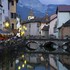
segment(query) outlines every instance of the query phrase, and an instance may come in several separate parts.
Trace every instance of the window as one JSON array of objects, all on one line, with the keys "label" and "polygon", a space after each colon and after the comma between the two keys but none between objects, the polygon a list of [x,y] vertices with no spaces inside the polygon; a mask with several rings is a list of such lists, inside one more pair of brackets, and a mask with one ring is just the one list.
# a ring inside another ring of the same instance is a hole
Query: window
[{"label": "window", "polygon": [[0,0],[0,4],[1,4],[1,0]]},{"label": "window", "polygon": [[8,11],[10,8],[10,6],[8,1]]},{"label": "window", "polygon": [[14,29],[14,24],[12,22],[12,29]]},{"label": "window", "polygon": [[0,30],[2,28],[2,24],[0,24]]},{"label": "window", "polygon": [[14,1],[12,0],[11,3],[11,5],[14,5]]},{"label": "window", "polygon": [[40,27],[42,25],[39,23],[37,23],[37,27]]},{"label": "window", "polygon": [[5,13],[5,10],[3,10],[3,13]]},{"label": "window", "polygon": [[11,18],[13,18],[13,13],[11,13]]},{"label": "window", "polygon": [[16,13],[14,13],[14,18],[16,18]]},{"label": "window", "polygon": [[0,13],[0,21],[2,21],[2,13]]},{"label": "window", "polygon": [[11,13],[11,18],[16,18],[16,13]]},{"label": "window", "polygon": [[57,21],[54,27],[54,33],[58,32],[57,31]]},{"label": "window", "polygon": [[31,28],[31,24],[29,24],[29,28]]}]

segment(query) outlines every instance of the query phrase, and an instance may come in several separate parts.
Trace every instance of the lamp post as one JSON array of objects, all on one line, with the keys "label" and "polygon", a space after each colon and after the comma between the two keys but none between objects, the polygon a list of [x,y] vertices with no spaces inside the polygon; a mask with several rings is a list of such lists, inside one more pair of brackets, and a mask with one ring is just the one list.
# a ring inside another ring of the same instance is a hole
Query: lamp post
[{"label": "lamp post", "polygon": [[28,29],[24,26],[21,26],[17,29],[19,29],[20,36],[22,36],[26,33],[24,32]]},{"label": "lamp post", "polygon": [[5,28],[9,28],[10,26],[9,22],[5,22]]},{"label": "lamp post", "polygon": [[22,27],[20,27],[19,30],[20,36],[22,36],[26,33],[24,32]]}]

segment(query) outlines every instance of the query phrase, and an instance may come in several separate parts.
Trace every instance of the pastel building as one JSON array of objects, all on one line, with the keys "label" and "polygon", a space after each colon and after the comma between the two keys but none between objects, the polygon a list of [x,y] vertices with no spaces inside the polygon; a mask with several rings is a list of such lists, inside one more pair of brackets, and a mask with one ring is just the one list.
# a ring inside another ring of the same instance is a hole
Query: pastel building
[{"label": "pastel building", "polygon": [[8,17],[8,0],[0,0],[0,4],[3,6],[0,6],[0,23],[1,21],[0,25],[0,29],[3,29],[4,25],[5,22],[7,17]]},{"label": "pastel building", "polygon": [[0,1],[0,29],[2,29],[2,6]]},{"label": "pastel building", "polygon": [[[62,5],[58,6],[56,13],[57,13],[57,29],[61,27],[63,24],[69,20],[70,20],[70,5]],[[58,35],[59,38],[59,31],[57,31]]]},{"label": "pastel building", "polygon": [[56,32],[57,32],[57,28],[56,30],[57,24],[57,14],[52,14],[54,15],[50,16],[49,27],[49,35],[55,35],[57,37],[58,36]]},{"label": "pastel building", "polygon": [[19,0],[8,0],[9,2],[8,6],[9,12],[10,25],[12,30],[17,29],[17,25],[16,14],[16,5],[18,1]]}]

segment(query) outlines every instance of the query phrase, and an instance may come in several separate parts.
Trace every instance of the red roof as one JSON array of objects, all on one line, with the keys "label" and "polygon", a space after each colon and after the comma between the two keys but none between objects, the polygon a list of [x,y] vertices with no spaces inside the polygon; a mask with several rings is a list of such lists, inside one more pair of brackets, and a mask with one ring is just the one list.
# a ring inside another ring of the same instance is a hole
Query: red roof
[{"label": "red roof", "polygon": [[58,6],[57,10],[60,12],[70,12],[70,5],[62,5]]}]

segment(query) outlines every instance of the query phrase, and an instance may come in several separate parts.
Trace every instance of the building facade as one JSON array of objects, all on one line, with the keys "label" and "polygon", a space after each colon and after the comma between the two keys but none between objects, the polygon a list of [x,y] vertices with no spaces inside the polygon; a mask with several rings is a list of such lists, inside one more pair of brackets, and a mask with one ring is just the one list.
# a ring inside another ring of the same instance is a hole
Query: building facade
[{"label": "building facade", "polygon": [[18,1],[19,0],[0,0],[1,3],[3,7],[2,8],[2,22],[1,29],[4,29],[5,25],[5,22],[8,21],[10,23],[11,29],[16,29],[16,5]]},{"label": "building facade", "polygon": [[0,3],[0,29],[2,29],[2,9],[1,0]]},{"label": "building facade", "polygon": [[49,35],[53,35],[57,36],[56,33],[56,29],[55,28],[57,24],[57,15],[55,14],[50,17],[49,28]]},{"label": "building facade", "polygon": [[0,25],[0,29],[3,29],[4,28],[4,24],[6,20],[6,19],[8,16],[8,0],[0,0],[0,4],[2,5],[2,7],[0,6],[0,23],[1,21]]},{"label": "building facade", "polygon": [[16,14],[16,5],[18,1],[19,0],[8,0],[9,2],[8,6],[9,12],[10,25],[10,26],[12,30],[17,29],[17,25]]},{"label": "building facade", "polygon": [[26,35],[31,35],[36,36],[40,35],[39,31],[40,31],[38,24],[41,24],[39,22],[32,20],[34,21],[29,21],[25,23],[27,24],[23,24],[27,27],[27,30],[25,34]]},{"label": "building facade", "polygon": [[32,9],[31,9],[30,13],[28,17],[28,20],[24,21],[23,20],[23,24],[27,27],[27,30],[25,34],[27,35],[40,36],[47,36],[45,37],[49,36],[47,34],[50,34],[48,32],[50,31],[48,30],[47,29],[48,24],[47,26],[47,24],[49,20],[49,18],[47,14],[46,16],[42,18],[38,18],[34,16]]},{"label": "building facade", "polygon": [[[59,6],[58,7],[56,12],[57,14],[57,28],[61,27],[62,25],[70,19],[70,5],[61,5]],[[57,31],[58,35],[59,38],[59,31]]]},{"label": "building facade", "polygon": [[70,20],[69,20],[59,28],[59,37],[64,39],[66,37],[70,37]]}]

